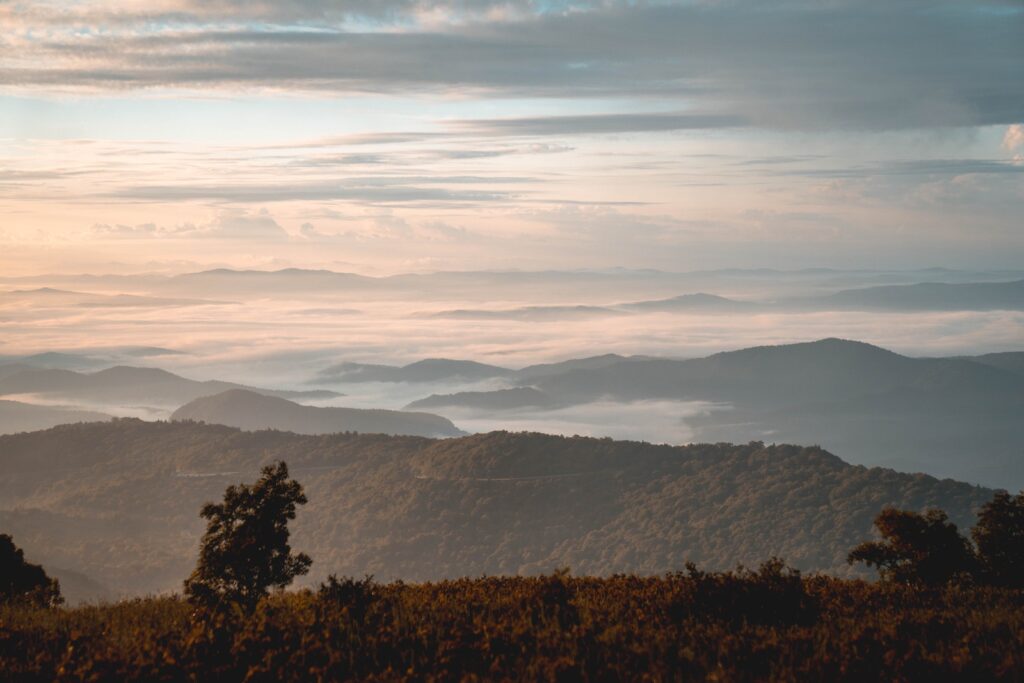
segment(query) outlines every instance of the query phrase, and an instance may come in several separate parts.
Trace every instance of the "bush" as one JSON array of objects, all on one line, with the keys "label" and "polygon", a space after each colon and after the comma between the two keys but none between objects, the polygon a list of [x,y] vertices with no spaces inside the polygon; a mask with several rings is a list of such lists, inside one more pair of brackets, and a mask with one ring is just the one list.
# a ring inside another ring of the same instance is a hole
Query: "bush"
[{"label": "bush", "polygon": [[0,534],[0,603],[25,603],[45,607],[53,607],[63,603],[58,580],[49,577],[41,566],[25,561],[23,551],[15,545],[11,536],[6,534]]}]

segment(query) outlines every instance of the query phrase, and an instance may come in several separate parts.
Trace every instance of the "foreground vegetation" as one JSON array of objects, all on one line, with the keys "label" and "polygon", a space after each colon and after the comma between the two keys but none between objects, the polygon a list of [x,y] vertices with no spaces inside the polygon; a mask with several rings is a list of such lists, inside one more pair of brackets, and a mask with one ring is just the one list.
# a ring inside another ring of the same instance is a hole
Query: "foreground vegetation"
[{"label": "foreground vegetation", "polygon": [[153,598],[71,609],[0,606],[0,669],[8,679],[23,681],[82,680],[415,680],[491,678],[529,680],[875,680],[1020,680],[1024,665],[1024,592],[1003,588],[958,586],[926,587],[801,576],[771,562],[755,572],[704,574],[697,571],[653,577],[578,578],[560,574],[529,578],[486,578],[419,584],[332,580],[319,589],[274,595],[260,602],[250,615],[238,609],[201,610],[178,598]]},{"label": "foreground vegetation", "polygon": [[196,567],[184,584],[187,601],[171,597],[61,610],[59,584],[26,559],[7,534],[0,537],[0,654],[0,673],[12,680],[270,680],[823,680],[1019,680],[1024,672],[1024,496],[1000,492],[981,508],[969,541],[940,509],[923,513],[886,507],[874,520],[880,539],[859,544],[847,558],[879,569],[879,583],[822,576],[805,577],[775,558],[755,570],[705,573],[689,562],[684,573],[572,578],[566,569],[546,576],[468,579],[418,584],[330,578],[315,591],[283,592],[293,579],[308,572],[313,559],[291,550],[289,525],[308,498],[283,461],[264,467],[256,483],[228,486],[220,504],[206,503],[199,514],[208,521]]}]

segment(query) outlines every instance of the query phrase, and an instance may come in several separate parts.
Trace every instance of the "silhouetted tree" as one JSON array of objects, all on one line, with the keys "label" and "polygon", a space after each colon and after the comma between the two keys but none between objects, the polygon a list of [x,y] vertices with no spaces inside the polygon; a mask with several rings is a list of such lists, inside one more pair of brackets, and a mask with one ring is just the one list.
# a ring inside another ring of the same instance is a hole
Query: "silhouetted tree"
[{"label": "silhouetted tree", "polygon": [[887,507],[875,518],[874,523],[884,540],[861,543],[850,552],[847,559],[849,563],[862,562],[877,568],[882,579],[903,583],[916,583],[933,585],[945,583],[959,576],[969,574],[977,567],[971,545],[958,531],[956,525],[948,521],[946,513],[940,510],[930,510],[924,514]]},{"label": "silhouetted tree", "polygon": [[978,521],[972,531],[972,537],[976,546],[981,571],[985,582],[1008,587],[1024,588],[1024,491],[1014,497],[1006,492],[998,492],[991,501],[982,506],[978,515]]},{"label": "silhouetted tree", "polygon": [[297,481],[290,479],[286,463],[280,462],[263,468],[260,479],[252,486],[243,484],[227,487],[222,504],[207,503],[199,514],[209,521],[202,542],[197,566],[185,583],[185,592],[193,602],[210,606],[227,600],[251,608],[273,587],[284,588],[297,576],[307,573],[312,561],[305,553],[291,554],[287,522],[295,518],[296,506],[308,503],[302,487]]},{"label": "silhouetted tree", "polygon": [[59,582],[49,577],[41,566],[24,561],[24,552],[15,545],[10,535],[0,534],[0,602],[18,602],[47,607],[56,606],[64,602],[60,592]]}]

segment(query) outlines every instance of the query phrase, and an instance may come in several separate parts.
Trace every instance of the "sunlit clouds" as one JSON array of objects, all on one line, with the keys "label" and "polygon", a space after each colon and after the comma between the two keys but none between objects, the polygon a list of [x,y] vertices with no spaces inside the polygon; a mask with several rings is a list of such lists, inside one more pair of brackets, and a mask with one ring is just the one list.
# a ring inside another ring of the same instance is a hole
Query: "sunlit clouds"
[{"label": "sunlit clouds", "polygon": [[168,2],[17,2],[0,5],[0,214],[0,267],[9,272],[183,270],[198,266],[347,268],[367,273],[479,268],[628,267],[669,269],[774,266],[1010,266],[1024,251],[1016,216],[1024,191],[1020,153],[1024,95],[1011,85],[1024,79],[1024,14],[1015,3],[816,3],[424,2]]}]

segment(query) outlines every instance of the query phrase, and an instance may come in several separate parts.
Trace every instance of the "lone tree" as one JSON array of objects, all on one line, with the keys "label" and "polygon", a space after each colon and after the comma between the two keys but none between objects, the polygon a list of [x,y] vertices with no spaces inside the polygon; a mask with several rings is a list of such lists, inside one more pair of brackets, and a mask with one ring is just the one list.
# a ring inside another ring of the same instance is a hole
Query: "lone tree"
[{"label": "lone tree", "polygon": [[971,533],[976,546],[980,568],[984,581],[991,584],[1016,588],[1024,588],[1024,491],[1014,497],[1005,492],[997,492],[993,499],[980,508],[977,522]]},{"label": "lone tree", "polygon": [[312,559],[304,553],[292,554],[289,542],[288,521],[295,518],[296,506],[308,503],[302,487],[297,481],[290,479],[286,463],[281,462],[262,468],[260,479],[252,486],[243,484],[227,487],[222,504],[207,503],[199,514],[208,520],[207,529],[203,537],[197,566],[185,583],[185,592],[191,601],[200,605],[211,606],[224,602],[234,602],[251,609],[272,587],[285,588],[295,577],[308,573]]},{"label": "lone tree", "polygon": [[6,534],[0,534],[0,603],[19,603],[45,607],[54,607],[64,602],[58,581],[49,577],[41,566],[24,561],[24,552],[15,545],[11,536]]},{"label": "lone tree", "polygon": [[847,559],[849,563],[862,562],[877,568],[882,579],[896,582],[934,585],[946,583],[959,576],[971,574],[977,565],[971,544],[958,532],[956,525],[948,521],[946,513],[940,510],[930,510],[924,514],[887,507],[876,518],[874,523],[884,540],[861,543],[850,552]]}]

